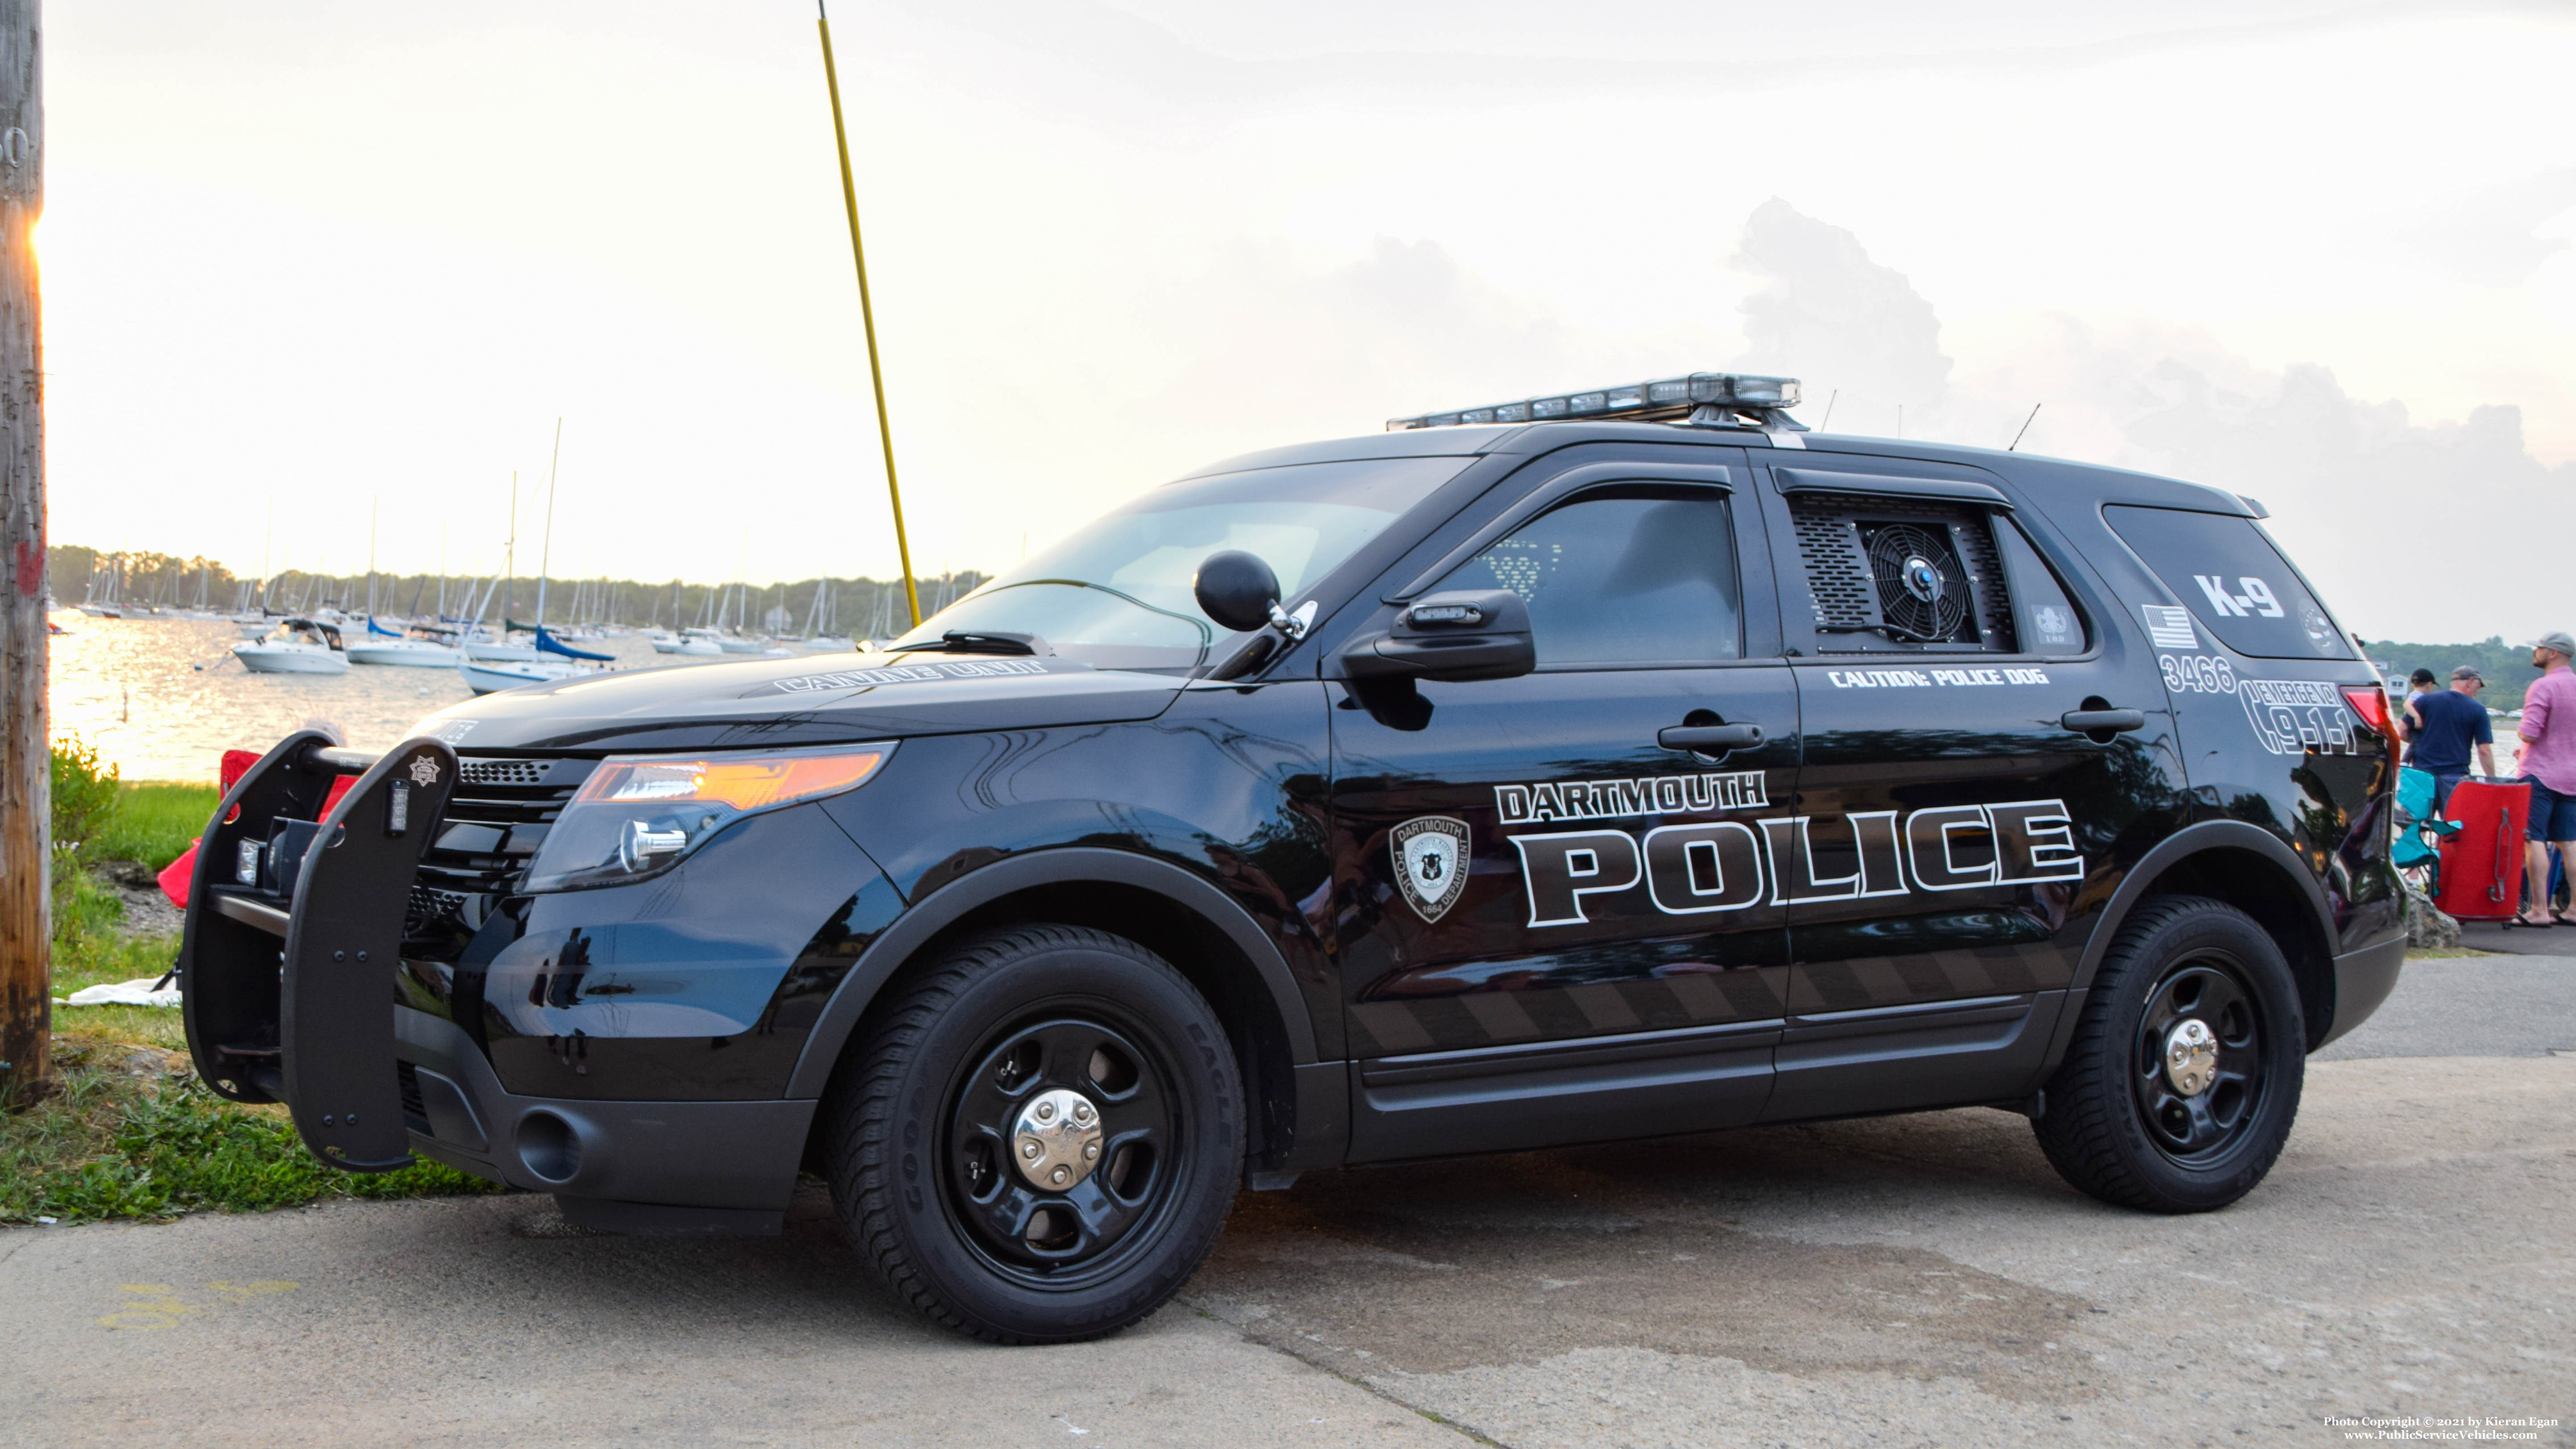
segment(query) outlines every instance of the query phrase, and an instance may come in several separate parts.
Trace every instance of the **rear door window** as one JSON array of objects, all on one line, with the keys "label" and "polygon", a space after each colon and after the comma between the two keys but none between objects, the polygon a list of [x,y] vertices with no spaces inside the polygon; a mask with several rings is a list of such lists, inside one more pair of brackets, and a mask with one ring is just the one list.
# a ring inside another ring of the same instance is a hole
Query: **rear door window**
[{"label": "rear door window", "polygon": [[2238,654],[2269,658],[2352,659],[2350,643],[2262,530],[2250,518],[2144,506],[2112,505],[2103,508],[2107,521],[2212,635]]}]

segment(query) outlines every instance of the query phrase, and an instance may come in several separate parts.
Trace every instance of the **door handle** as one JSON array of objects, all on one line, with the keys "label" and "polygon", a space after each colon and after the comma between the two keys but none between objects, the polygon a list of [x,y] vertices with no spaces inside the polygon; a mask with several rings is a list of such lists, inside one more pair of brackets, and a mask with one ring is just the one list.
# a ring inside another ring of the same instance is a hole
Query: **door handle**
[{"label": "door handle", "polygon": [[1667,727],[1660,730],[1657,737],[1659,745],[1668,749],[1710,754],[1755,747],[1763,743],[1764,736],[1761,727],[1755,724],[1740,723],[1697,726],[1688,725]]},{"label": "door handle", "polygon": [[2146,724],[2145,713],[2134,709],[2107,709],[2082,709],[2068,712],[2060,717],[2062,728],[2079,733],[2117,733],[2138,730]]}]

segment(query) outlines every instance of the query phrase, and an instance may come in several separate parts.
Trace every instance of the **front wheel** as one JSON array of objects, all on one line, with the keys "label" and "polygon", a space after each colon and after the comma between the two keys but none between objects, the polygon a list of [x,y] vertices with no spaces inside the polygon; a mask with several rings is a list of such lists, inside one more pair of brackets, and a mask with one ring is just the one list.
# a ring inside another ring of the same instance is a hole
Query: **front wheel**
[{"label": "front wheel", "polygon": [[1174,1294],[1211,1248],[1242,1172],[1242,1091],[1224,1030],[1202,997],[1165,961],[1132,941],[1091,929],[1032,925],[973,938],[894,987],[848,1055],[827,1096],[827,1159],[838,1212],[857,1250],[897,1294],[945,1324],[997,1342],[1057,1342],[1099,1337],[1145,1317]]},{"label": "front wheel", "polygon": [[2065,1060],[2046,1088],[2044,1112],[2032,1125],[2045,1154],[2067,1182],[2109,1203],[2168,1214],[2226,1207],[2253,1190],[2277,1159],[2295,1119],[2303,1080],[2306,1029],[2295,985],[2277,944],[2248,915],[2213,899],[2173,895],[2148,901],[2124,924],[2096,977]]}]

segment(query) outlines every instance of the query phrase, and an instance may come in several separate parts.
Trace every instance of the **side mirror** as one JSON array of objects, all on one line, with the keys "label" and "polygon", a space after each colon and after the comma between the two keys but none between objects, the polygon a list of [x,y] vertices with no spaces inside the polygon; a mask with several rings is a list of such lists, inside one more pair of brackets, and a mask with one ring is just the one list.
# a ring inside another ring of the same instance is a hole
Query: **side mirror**
[{"label": "side mirror", "polygon": [[1193,581],[1195,602],[1210,619],[1232,632],[1246,632],[1268,626],[1282,593],[1274,571],[1258,556],[1238,549],[1214,553],[1202,562]]},{"label": "side mirror", "polygon": [[1345,674],[1355,679],[1412,678],[1460,682],[1516,677],[1533,671],[1537,662],[1526,602],[1509,590],[1448,591],[1427,595],[1404,607],[1387,633],[1355,639],[1340,655]]}]

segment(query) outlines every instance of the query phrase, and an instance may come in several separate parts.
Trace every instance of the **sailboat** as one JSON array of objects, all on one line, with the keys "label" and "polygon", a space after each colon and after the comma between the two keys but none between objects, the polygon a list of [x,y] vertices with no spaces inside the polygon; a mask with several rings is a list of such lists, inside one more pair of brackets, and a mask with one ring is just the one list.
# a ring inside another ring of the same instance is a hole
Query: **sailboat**
[{"label": "sailboat", "polygon": [[354,664],[440,668],[455,667],[463,658],[454,629],[441,626],[414,624],[400,631],[383,628],[371,615],[366,618],[366,635],[344,646],[348,658]]},{"label": "sailboat", "polygon": [[[113,555],[104,560],[94,559],[84,599],[77,607],[84,615],[95,618],[122,618],[126,616],[118,601],[122,555]],[[98,567],[99,562],[107,562],[110,570],[107,579],[106,598],[98,597],[100,577]]]},{"label": "sailboat", "polygon": [[810,604],[802,648],[816,652],[848,652],[855,648],[854,640],[837,630],[837,589],[831,589],[825,581],[817,580],[815,600]]},{"label": "sailboat", "polygon": [[487,585],[480,608],[474,612],[475,626],[460,643],[461,662],[536,661],[538,654],[533,642],[513,642],[509,636],[517,627],[507,617],[509,603],[505,600],[501,634],[496,637],[484,632],[480,623],[489,613],[496,594],[515,598],[515,545],[517,474],[512,475],[509,526],[504,544],[505,564],[503,572]]},{"label": "sailboat", "polygon": [[[547,524],[542,546],[537,617],[531,631],[530,657],[523,659],[476,657],[476,646],[467,646],[467,656],[457,664],[464,681],[478,696],[526,684],[561,680],[580,673],[596,673],[598,664],[611,662],[614,656],[575,649],[555,638],[545,627],[553,505],[559,489],[559,466],[561,423],[559,418],[553,457],[548,470]],[[515,480],[512,511],[515,521]]]}]

